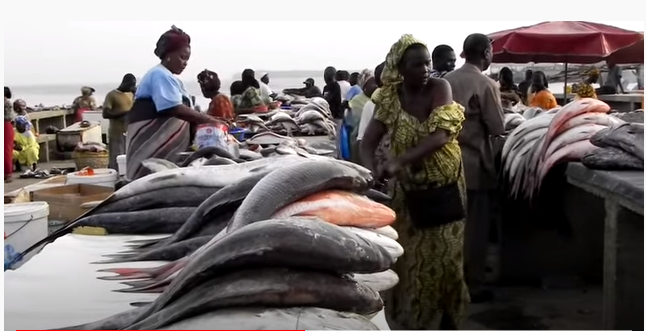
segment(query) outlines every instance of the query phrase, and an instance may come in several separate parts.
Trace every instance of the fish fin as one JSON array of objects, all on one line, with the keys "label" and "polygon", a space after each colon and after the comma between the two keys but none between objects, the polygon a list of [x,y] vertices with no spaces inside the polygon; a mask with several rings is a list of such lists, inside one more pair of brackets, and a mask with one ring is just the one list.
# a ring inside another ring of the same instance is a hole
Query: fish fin
[{"label": "fish fin", "polygon": [[165,289],[165,287],[162,287],[158,288],[145,289],[139,288],[129,288],[113,290],[113,292],[128,293],[163,293]]},{"label": "fish fin", "polygon": [[258,172],[266,171],[267,166],[260,166],[255,168],[254,168],[250,170],[249,169],[249,173],[260,173]]},{"label": "fish fin", "polygon": [[177,165],[169,161],[163,159],[153,158],[149,158],[143,161],[142,160],[142,165],[149,170],[154,173],[159,172],[166,170],[172,169],[179,168]]},{"label": "fish fin", "polygon": [[96,271],[101,272],[114,273],[118,276],[105,276],[97,277],[98,279],[109,280],[119,280],[134,279],[151,278],[155,276],[148,272],[147,272],[141,268],[109,268],[107,269],[101,269]]},{"label": "fish fin", "polygon": [[115,254],[111,259],[92,262],[90,263],[93,264],[108,264],[119,263],[130,262],[134,262],[139,261],[135,258],[139,255],[135,254],[129,255],[121,255]]},{"label": "fish fin", "polygon": [[149,280],[138,280],[122,282],[120,283],[122,284],[133,287],[133,288],[138,287],[146,287],[157,284],[159,282],[158,281],[151,279],[147,279]]},{"label": "fish fin", "polygon": [[147,279],[153,278],[151,277],[153,276],[143,273],[139,273],[141,274],[133,274],[125,276],[119,276],[121,275],[113,276],[102,276],[96,277],[97,279],[102,280],[114,281],[125,280]]},{"label": "fish fin", "polygon": [[130,306],[135,307],[144,307],[149,305],[152,304],[152,301],[148,301],[150,302],[134,302],[130,303]]},{"label": "fish fin", "polygon": [[167,238],[161,238],[157,239],[152,239],[134,240],[126,241],[127,247],[138,248],[146,248],[148,247],[156,244],[163,241],[163,240]]}]

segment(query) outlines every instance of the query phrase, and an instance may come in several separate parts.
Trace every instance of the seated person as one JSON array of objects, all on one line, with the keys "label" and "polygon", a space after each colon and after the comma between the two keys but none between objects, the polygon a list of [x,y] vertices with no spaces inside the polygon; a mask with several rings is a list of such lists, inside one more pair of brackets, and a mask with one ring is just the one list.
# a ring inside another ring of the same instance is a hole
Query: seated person
[{"label": "seated person", "polygon": [[322,95],[320,88],[315,85],[315,80],[312,78],[308,78],[302,83],[306,86],[302,88],[292,88],[284,89],[283,92],[285,94],[289,94],[307,97],[305,98],[321,97]]},{"label": "seated person", "polygon": [[245,84],[241,81],[236,81],[230,86],[231,96],[231,100],[233,104],[236,115],[243,114],[248,114],[263,110],[267,108],[262,99],[259,89],[251,86],[245,88]]},{"label": "seated person", "polygon": [[40,147],[34,134],[31,129],[31,124],[25,116],[17,116],[15,120],[15,129],[13,153],[13,157],[17,171],[22,171],[22,166],[27,166],[34,172],[37,168],[37,163],[39,159],[39,155]]},{"label": "seated person", "polygon": [[598,98],[593,84],[597,83],[600,73],[598,69],[594,68],[586,71],[586,79],[580,83],[576,83],[572,85],[572,93],[576,93],[576,99],[587,98]]}]

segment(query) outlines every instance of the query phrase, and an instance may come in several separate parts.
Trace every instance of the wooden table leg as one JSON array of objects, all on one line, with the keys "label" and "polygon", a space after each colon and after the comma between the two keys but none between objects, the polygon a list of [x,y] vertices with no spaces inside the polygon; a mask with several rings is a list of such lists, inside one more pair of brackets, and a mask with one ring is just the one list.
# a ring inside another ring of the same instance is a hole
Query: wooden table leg
[{"label": "wooden table leg", "polygon": [[644,255],[644,221],[643,216],[628,210],[612,199],[606,199],[605,204],[606,215],[605,222],[603,305],[603,329],[608,330],[644,330],[644,303],[643,299],[644,289],[644,271],[643,267]]}]

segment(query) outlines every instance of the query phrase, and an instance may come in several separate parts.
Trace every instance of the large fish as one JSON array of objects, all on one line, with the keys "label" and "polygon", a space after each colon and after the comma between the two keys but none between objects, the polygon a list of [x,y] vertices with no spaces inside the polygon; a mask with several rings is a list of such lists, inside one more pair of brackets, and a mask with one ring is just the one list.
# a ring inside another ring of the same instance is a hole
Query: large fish
[{"label": "large fish", "polygon": [[377,233],[373,231],[357,227],[343,226],[342,229],[349,231],[363,238],[384,248],[388,252],[389,252],[392,258],[396,259],[400,257],[404,254],[404,249],[397,241],[383,235]]},{"label": "large fish", "polygon": [[157,298],[135,322],[141,321],[162,309],[206,280],[242,268],[253,266],[257,267],[300,268],[339,273],[373,273],[387,270],[393,264],[393,259],[384,248],[337,226],[320,221],[292,219],[288,220],[267,220],[250,224],[225,236],[204,249],[202,253],[194,257],[177,276],[163,294]]},{"label": "large fish", "polygon": [[552,119],[554,115],[541,115],[541,116],[525,121],[512,131],[512,132],[507,138],[503,147],[502,153],[503,163],[508,157],[508,155],[512,148],[526,135],[538,129],[547,128]]},{"label": "large fish", "polygon": [[587,167],[593,169],[613,171],[612,170],[644,170],[644,161],[618,148],[612,147],[605,147],[603,148],[599,148],[588,153],[582,157],[581,162]]},{"label": "large fish", "polygon": [[366,191],[373,185],[373,179],[369,172],[360,171],[359,166],[349,166],[344,163],[331,160],[296,163],[272,172],[260,180],[241,204],[228,227],[229,232],[235,231],[249,224],[268,219],[283,207],[312,194],[325,190],[334,189],[350,190],[359,192]]},{"label": "large fish", "polygon": [[552,167],[556,164],[563,161],[580,161],[583,156],[587,153],[596,149],[600,147],[592,145],[589,140],[582,140],[577,142],[567,145],[560,149],[556,151],[551,155],[547,159],[541,167],[538,179],[539,188],[543,178],[544,178]]},{"label": "large fish", "polygon": [[[114,193],[95,208],[88,211],[79,217],[80,218],[100,212],[112,212],[142,209],[141,204],[145,205],[149,208],[157,208],[168,207],[170,202],[174,201],[171,206],[179,207],[184,206],[197,206],[217,190],[229,184],[236,183],[255,172],[280,168],[288,164],[308,161],[307,159],[297,156],[282,156],[271,158],[264,158],[259,160],[232,165],[200,167],[177,168],[156,173],[143,177],[130,183]],[[28,248],[21,253],[19,258],[46,243],[51,242],[57,238],[70,232],[76,224],[74,220]],[[125,202],[120,201],[131,198]]]},{"label": "large fish", "polygon": [[79,220],[76,226],[87,226],[104,228],[110,234],[128,234],[132,235],[161,234],[174,233],[184,225],[186,221],[196,209],[195,207],[178,207],[174,208],[163,208],[129,212],[105,213],[85,217]]},{"label": "large fish", "polygon": [[340,313],[334,310],[309,307],[297,307],[295,308],[240,308],[222,309],[181,321],[160,329],[165,330],[212,330],[214,325],[223,330],[259,330],[263,329],[280,330],[380,330],[367,318],[358,314],[348,313]]},{"label": "large fish", "polygon": [[193,153],[187,158],[183,162],[181,166],[183,167],[187,167],[194,161],[200,158],[204,158],[209,159],[216,156],[232,160],[239,161],[236,163],[240,163],[243,161],[238,159],[228,151],[220,147],[216,146],[205,147],[200,149]]},{"label": "large fish", "polygon": [[270,172],[264,170],[253,174],[236,183],[231,184],[226,186],[202,202],[199,206],[181,228],[170,237],[161,241],[153,247],[158,247],[187,239],[197,233],[204,225],[213,221],[217,221],[223,223],[223,227],[230,220],[221,218],[221,216],[236,210],[255,185]]},{"label": "large fish", "polygon": [[383,304],[378,293],[370,288],[355,281],[348,277],[313,271],[295,269],[257,268],[238,271],[208,280],[182,296],[161,310],[140,322],[125,328],[133,330],[152,330],[160,328],[174,322],[222,308],[258,306],[267,307],[297,307],[310,306],[331,309],[341,312],[349,312],[365,315],[375,313],[382,309]]},{"label": "large fish", "polygon": [[617,118],[601,112],[596,112],[592,113],[586,113],[573,117],[558,128],[555,134],[558,137],[562,133],[572,128],[582,125],[589,124],[593,124],[605,126],[609,126],[615,124],[622,123],[623,121]]},{"label": "large fish", "polygon": [[147,261],[175,261],[189,255],[210,241],[214,236],[204,236],[202,237],[191,238],[146,251],[141,253],[119,254],[104,255],[104,256],[112,259],[104,261],[93,262],[93,264],[119,263],[124,262]]},{"label": "large fish", "polygon": [[557,136],[549,145],[543,158],[546,159],[550,156],[557,150],[567,145],[583,140],[588,140],[596,133],[601,130],[606,128],[606,126],[599,125],[593,124],[583,124],[578,126],[571,128]]},{"label": "large fish", "polygon": [[607,113],[610,111],[610,107],[604,102],[597,99],[588,98],[584,98],[571,102],[559,110],[554,117],[550,125],[544,141],[541,145],[540,151],[540,155],[544,155],[546,150],[560,128],[564,124],[569,120],[579,115],[586,113]]},{"label": "large fish", "polygon": [[368,228],[377,228],[390,225],[395,221],[396,216],[394,211],[388,207],[379,203],[373,201],[361,195],[347,191],[333,190],[328,190],[313,194],[288,205],[284,207],[273,215],[272,218],[285,218],[291,216],[315,216],[334,224],[341,225],[350,225],[339,223],[346,220],[356,226]]},{"label": "large fish", "polygon": [[616,125],[611,127],[606,130],[601,131],[591,138],[591,142],[595,145],[601,147],[613,147],[621,149],[643,161],[644,159],[644,125],[639,123],[623,123],[625,124]]}]

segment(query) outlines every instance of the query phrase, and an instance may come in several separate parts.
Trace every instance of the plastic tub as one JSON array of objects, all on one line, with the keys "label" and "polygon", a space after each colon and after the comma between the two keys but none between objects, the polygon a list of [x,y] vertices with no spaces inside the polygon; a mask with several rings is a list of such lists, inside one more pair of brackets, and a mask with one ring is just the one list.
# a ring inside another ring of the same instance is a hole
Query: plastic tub
[{"label": "plastic tub", "polygon": [[94,175],[88,176],[84,176],[78,175],[78,172],[71,173],[67,174],[66,180],[66,184],[86,184],[114,188],[118,177],[116,170],[112,169],[107,169],[94,169]]},{"label": "plastic tub", "polygon": [[118,174],[124,176],[125,176],[127,172],[126,163],[126,155],[118,155],[116,159],[118,166]]},{"label": "plastic tub", "polygon": [[5,238],[4,242],[5,254],[5,270],[10,269],[16,269],[26,262],[38,252],[33,250],[19,261],[13,261],[18,254],[40,240],[44,238],[48,235],[48,223],[49,207],[46,202],[32,202],[28,203],[4,204],[4,228]]}]

